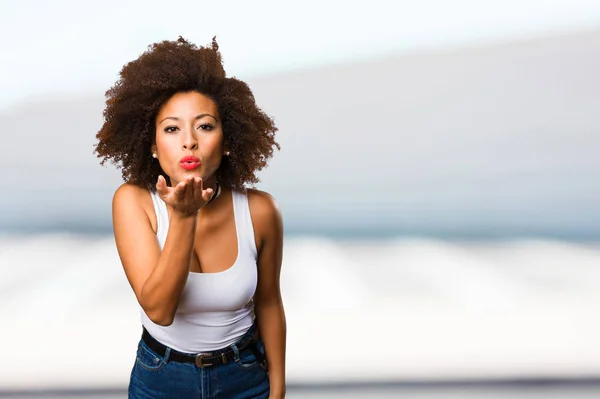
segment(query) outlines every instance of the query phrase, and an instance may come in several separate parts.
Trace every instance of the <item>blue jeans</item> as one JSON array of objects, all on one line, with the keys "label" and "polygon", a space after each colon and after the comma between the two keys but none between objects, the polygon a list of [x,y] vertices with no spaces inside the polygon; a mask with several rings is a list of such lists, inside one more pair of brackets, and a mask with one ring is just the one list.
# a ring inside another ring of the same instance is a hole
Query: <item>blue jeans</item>
[{"label": "blue jeans", "polygon": [[[235,343],[223,350],[233,350],[235,354],[234,360],[229,362],[208,367],[199,367],[194,363],[186,363],[169,361],[169,354],[176,351],[167,347],[164,357],[158,354],[148,347],[142,339],[138,345],[136,360],[131,373],[128,391],[128,398],[133,399],[167,398],[178,399],[211,399],[215,398],[230,399],[254,398],[259,399],[268,398],[270,390],[268,374],[265,366],[250,348],[239,351]],[[256,345],[264,360],[264,346],[261,338]],[[240,340],[253,335],[256,325],[253,325]]]}]

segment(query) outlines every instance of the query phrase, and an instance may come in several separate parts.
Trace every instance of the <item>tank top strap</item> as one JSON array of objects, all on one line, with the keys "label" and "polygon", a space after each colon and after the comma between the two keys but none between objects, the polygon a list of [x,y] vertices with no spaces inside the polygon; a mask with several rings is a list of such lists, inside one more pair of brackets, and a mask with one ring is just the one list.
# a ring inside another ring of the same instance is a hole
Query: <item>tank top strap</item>
[{"label": "tank top strap", "polygon": [[249,206],[247,192],[241,192],[232,190],[232,196],[235,222],[239,243],[239,249],[251,254],[256,260],[257,256],[257,252],[253,226]]},{"label": "tank top strap", "polygon": [[164,201],[160,197],[157,192],[150,192],[153,203],[157,221],[157,231],[156,235],[161,249],[163,248],[165,243],[169,226],[169,220],[167,207]]}]

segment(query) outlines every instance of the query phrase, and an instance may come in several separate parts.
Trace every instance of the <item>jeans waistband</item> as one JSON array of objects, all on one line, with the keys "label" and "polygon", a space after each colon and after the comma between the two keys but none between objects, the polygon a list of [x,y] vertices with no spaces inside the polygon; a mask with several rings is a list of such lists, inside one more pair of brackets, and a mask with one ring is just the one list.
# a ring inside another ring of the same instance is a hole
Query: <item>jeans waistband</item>
[{"label": "jeans waistband", "polygon": [[230,345],[223,348],[208,352],[196,353],[187,353],[178,351],[163,344],[157,340],[143,327],[142,339],[146,344],[150,348],[162,356],[169,354],[169,358],[174,361],[196,363],[199,356],[206,359],[210,358],[214,361],[221,363],[227,361],[226,359],[232,358],[240,351],[255,343],[258,338],[256,322],[236,341]]}]

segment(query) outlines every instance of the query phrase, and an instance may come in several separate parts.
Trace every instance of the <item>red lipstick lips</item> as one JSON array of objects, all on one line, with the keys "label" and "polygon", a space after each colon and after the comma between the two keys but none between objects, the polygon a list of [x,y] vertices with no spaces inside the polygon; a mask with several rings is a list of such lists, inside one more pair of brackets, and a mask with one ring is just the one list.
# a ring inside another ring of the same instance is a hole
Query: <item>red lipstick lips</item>
[{"label": "red lipstick lips", "polygon": [[187,170],[191,170],[195,169],[201,165],[200,161],[197,157],[191,156],[185,156],[187,157],[183,157],[180,161],[180,166],[185,169]]}]

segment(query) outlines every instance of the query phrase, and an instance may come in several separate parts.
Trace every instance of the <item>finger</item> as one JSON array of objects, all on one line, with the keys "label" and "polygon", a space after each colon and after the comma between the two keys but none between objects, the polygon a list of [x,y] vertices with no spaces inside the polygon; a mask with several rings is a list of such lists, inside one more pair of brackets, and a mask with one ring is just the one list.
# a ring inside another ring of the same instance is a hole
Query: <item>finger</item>
[{"label": "finger", "polygon": [[162,196],[166,195],[168,191],[167,189],[166,182],[165,178],[161,175],[159,175],[157,180],[156,187],[158,193]]},{"label": "finger", "polygon": [[186,201],[193,200],[194,186],[194,178],[192,177],[187,177],[185,180],[186,184],[185,193],[184,192],[184,197]]},{"label": "finger", "polygon": [[194,180],[194,197],[193,195],[194,202],[199,202],[202,198],[202,187],[203,183],[202,178],[198,177],[197,176]]},{"label": "finger", "polygon": [[202,191],[202,199],[205,201],[209,201],[211,198],[214,192],[215,191],[211,188],[207,188],[207,189]]},{"label": "finger", "polygon": [[179,182],[175,188],[174,193],[174,200],[178,202],[182,201],[184,197],[185,189],[186,189],[186,185],[185,181],[181,181],[183,182]]},{"label": "finger", "polygon": [[170,195],[173,190],[174,192],[174,188],[169,187],[164,176],[160,175],[158,179],[157,180],[157,192],[164,202]]}]

